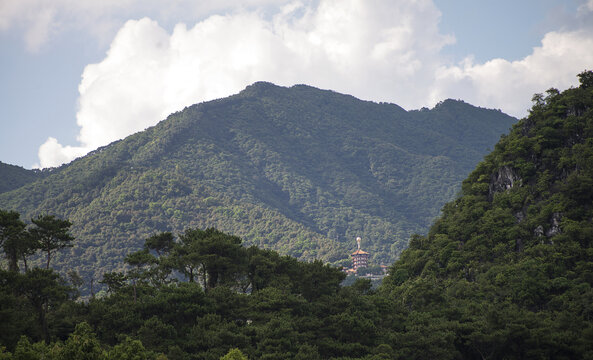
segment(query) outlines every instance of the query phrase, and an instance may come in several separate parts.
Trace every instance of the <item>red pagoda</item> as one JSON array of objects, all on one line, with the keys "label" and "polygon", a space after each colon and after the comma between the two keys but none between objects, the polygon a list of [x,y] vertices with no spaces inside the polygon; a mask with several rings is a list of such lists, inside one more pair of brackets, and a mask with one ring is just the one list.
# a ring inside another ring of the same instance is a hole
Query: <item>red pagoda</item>
[{"label": "red pagoda", "polygon": [[357,250],[351,254],[353,261],[353,267],[352,267],[355,271],[359,268],[364,268],[368,266],[368,263],[369,253],[362,250],[361,249],[361,238],[357,236],[356,242],[357,240]]}]

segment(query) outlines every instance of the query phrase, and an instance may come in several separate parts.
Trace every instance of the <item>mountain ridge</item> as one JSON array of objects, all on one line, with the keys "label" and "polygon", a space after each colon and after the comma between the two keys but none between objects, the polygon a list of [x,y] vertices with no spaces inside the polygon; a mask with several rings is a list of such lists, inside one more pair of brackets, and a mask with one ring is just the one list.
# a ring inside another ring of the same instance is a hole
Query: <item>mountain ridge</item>
[{"label": "mountain ridge", "polygon": [[38,170],[29,170],[22,167],[1,162],[0,163],[0,193],[2,193],[17,189],[45,175],[45,172]]},{"label": "mountain ridge", "polygon": [[[46,178],[0,196],[0,207],[17,210],[29,218],[41,212],[51,212],[70,219],[74,224],[73,231],[81,241],[71,253],[82,257],[75,266],[88,275],[94,268],[87,263],[97,261],[106,269],[156,231],[181,231],[188,227],[216,227],[244,238],[250,243],[275,249],[304,259],[321,258],[331,262],[346,261],[353,238],[362,235],[377,262],[391,262],[404,246],[409,235],[426,227],[438,213],[440,204],[455,196],[457,184],[515,119],[494,110],[486,110],[453,100],[445,101],[433,110],[408,112],[397,105],[358,100],[352,96],[302,85],[286,88],[261,81],[230,97],[193,105],[171,115],[154,126],[94,151],[66,165],[51,170]],[[473,126],[460,137],[455,131],[455,121]],[[443,114],[443,120],[432,119],[429,114]]]},{"label": "mountain ridge", "polygon": [[[400,325],[426,347],[412,346],[402,350],[402,358],[428,358],[427,354],[441,354],[438,358],[589,358],[593,353],[590,340],[593,330],[592,314],[593,280],[592,244],[593,226],[593,72],[585,71],[579,75],[581,86],[561,92],[553,88],[534,96],[529,116],[519,121],[463,182],[461,196],[443,207],[443,212],[425,236],[415,235],[398,261],[393,264],[381,290],[385,296],[399,300],[405,310],[406,323]],[[435,328],[442,334],[447,334],[449,340],[439,344],[428,336]]]},{"label": "mountain ridge", "polygon": [[[0,270],[0,289],[5,307],[0,335],[4,347],[0,354],[55,354],[67,356],[83,349],[97,358],[125,353],[149,357],[196,357],[214,359],[236,356],[247,358],[324,359],[593,359],[593,134],[593,71],[579,73],[581,86],[561,92],[553,88],[536,95],[528,117],[520,120],[464,178],[459,195],[446,204],[426,235],[414,235],[379,287],[374,290],[370,280],[358,278],[353,284],[344,286],[344,272],[321,261],[301,262],[271,250],[241,245],[241,239],[214,229],[185,231],[176,242],[173,234],[159,234],[147,240],[143,249],[126,257],[129,268],[103,276],[108,291],[98,293],[91,302],[75,301],[67,295],[73,290],[52,270],[33,269],[23,273]],[[226,144],[212,153],[225,158],[230,169],[240,166],[233,162],[233,154],[221,150],[244,146],[246,152],[264,146],[252,155],[254,170],[272,163],[281,167],[290,165],[256,154],[277,149],[260,137],[250,138],[250,142],[236,141],[250,135],[235,123]],[[183,176],[207,176],[180,165],[175,151],[167,164],[180,167],[161,173],[175,182],[174,171],[187,171]],[[149,191],[158,191],[157,169],[150,160],[151,172],[138,170]],[[268,180],[279,187],[278,201],[299,204],[296,197],[283,198],[285,183],[274,183],[274,177],[285,174],[282,169],[270,173]],[[183,196],[184,182],[166,187],[166,199]],[[134,178],[132,173],[119,171],[116,176]],[[333,178],[335,169],[328,166],[326,177]],[[78,288],[80,281],[73,275],[69,281]],[[306,178],[313,183],[322,184],[320,179]],[[139,134],[149,140],[162,138]],[[236,211],[246,210],[246,201]],[[291,156],[278,151],[276,157]],[[178,151],[194,148],[182,145]],[[46,303],[47,313],[39,313]],[[256,120],[245,111],[246,119]],[[341,185],[359,186],[345,181]]]}]

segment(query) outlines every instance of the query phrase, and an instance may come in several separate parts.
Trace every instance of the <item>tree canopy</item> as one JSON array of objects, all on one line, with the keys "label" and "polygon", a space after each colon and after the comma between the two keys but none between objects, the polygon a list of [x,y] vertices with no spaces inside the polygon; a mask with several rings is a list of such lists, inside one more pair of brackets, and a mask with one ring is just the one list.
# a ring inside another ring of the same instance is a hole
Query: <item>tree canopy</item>
[{"label": "tree canopy", "polygon": [[[341,270],[320,261],[304,262],[268,249],[244,247],[240,238],[213,228],[189,228],[177,235],[151,232],[141,249],[128,250],[119,272],[104,273],[102,282],[110,288],[85,301],[75,301],[73,289],[54,270],[37,268],[20,271],[0,270],[0,358],[36,358],[57,359],[86,357],[90,359],[335,359],[584,359],[593,358],[593,161],[593,88],[588,82],[592,72],[581,73],[581,86],[561,92],[550,88],[545,95],[536,96],[529,116],[518,123],[463,182],[460,197],[444,206],[442,213],[426,235],[415,235],[378,290],[361,278],[349,286],[340,286],[345,276]],[[20,217],[9,213],[12,222]]]},{"label": "tree canopy", "polygon": [[[18,211],[27,219],[42,214],[53,214],[72,221],[71,234],[78,239],[72,250],[51,254],[51,263],[61,270],[75,269],[87,280],[106,272],[120,271],[122,262],[129,249],[141,250],[145,239],[157,232],[181,233],[189,228],[215,228],[242,238],[247,244],[270,249],[308,261],[319,259],[338,265],[346,264],[356,237],[361,236],[375,263],[389,264],[398,257],[413,232],[424,233],[445,202],[454,198],[461,182],[516,119],[497,111],[474,107],[461,101],[446,100],[427,111],[407,111],[394,104],[367,102],[345,95],[301,85],[286,88],[267,83],[256,83],[235,96],[191,106],[170,116],[155,126],[104,147],[61,167],[45,171],[33,181],[0,194],[0,208]],[[91,293],[87,282],[81,293]]]}]

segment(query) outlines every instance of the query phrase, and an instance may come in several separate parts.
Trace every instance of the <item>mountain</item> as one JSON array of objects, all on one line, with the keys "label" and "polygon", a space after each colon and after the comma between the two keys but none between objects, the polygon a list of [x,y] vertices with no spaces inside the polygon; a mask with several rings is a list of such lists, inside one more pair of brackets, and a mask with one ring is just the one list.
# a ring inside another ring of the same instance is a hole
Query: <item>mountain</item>
[{"label": "mountain", "polygon": [[43,178],[0,196],[0,208],[19,211],[27,219],[42,213],[51,213],[71,220],[78,244],[55,261],[59,268],[75,267],[86,277],[119,267],[124,255],[141,247],[145,238],[159,231],[181,232],[189,227],[214,227],[243,238],[247,243],[269,248],[304,259],[320,258],[335,263],[346,263],[357,236],[362,236],[365,250],[370,251],[376,263],[390,263],[407,244],[410,234],[424,231],[438,214],[442,205],[456,196],[459,183],[516,119],[497,111],[478,108],[460,101],[446,100],[430,110],[407,111],[397,105],[362,101],[350,96],[300,85],[287,88],[260,81],[231,97],[194,105],[172,115],[155,126],[99,149],[68,164],[52,170]]},{"label": "mountain", "polygon": [[43,172],[35,170],[28,170],[21,167],[0,162],[0,193],[2,193],[17,189],[25,185],[38,179],[43,176]]},{"label": "mountain", "polygon": [[[384,282],[383,294],[399,301],[404,311],[398,343],[403,345],[400,356],[404,358],[478,358],[487,359],[564,358],[593,358],[593,194],[593,71],[580,73],[581,86],[561,92],[555,89],[534,96],[534,105],[528,117],[516,124],[510,133],[499,142],[462,184],[462,196],[445,206],[442,215],[430,229],[427,236],[414,236]],[[440,340],[431,335],[439,333]]]}]

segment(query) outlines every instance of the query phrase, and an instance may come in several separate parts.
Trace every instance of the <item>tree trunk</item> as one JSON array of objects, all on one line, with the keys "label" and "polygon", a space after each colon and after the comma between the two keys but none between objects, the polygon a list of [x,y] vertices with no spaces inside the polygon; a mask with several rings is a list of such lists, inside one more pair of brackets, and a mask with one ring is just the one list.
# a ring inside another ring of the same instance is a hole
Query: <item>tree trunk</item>
[{"label": "tree trunk", "polygon": [[26,273],[28,269],[27,264],[26,257],[23,253],[22,258],[23,256],[24,270]]},{"label": "tree trunk", "polygon": [[19,271],[18,262],[18,255],[16,251],[13,250],[9,252],[8,258],[9,256],[9,271],[13,272],[17,272]]},{"label": "tree trunk", "polygon": [[49,269],[51,255],[51,252],[48,248],[47,253],[47,262],[46,269],[50,270]]},{"label": "tree trunk", "polygon": [[39,320],[41,327],[42,333],[42,337],[46,344],[50,343],[47,320],[45,315],[46,313],[46,304],[41,303],[38,307],[39,316]]},{"label": "tree trunk", "polygon": [[202,272],[202,276],[204,292],[206,293],[208,291],[208,287],[207,274],[206,270],[204,266],[204,265],[201,266]]}]

